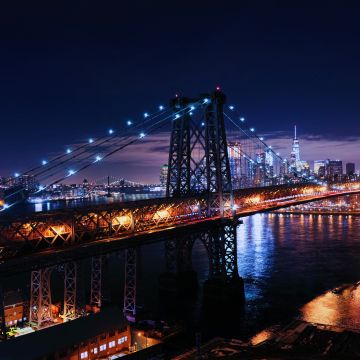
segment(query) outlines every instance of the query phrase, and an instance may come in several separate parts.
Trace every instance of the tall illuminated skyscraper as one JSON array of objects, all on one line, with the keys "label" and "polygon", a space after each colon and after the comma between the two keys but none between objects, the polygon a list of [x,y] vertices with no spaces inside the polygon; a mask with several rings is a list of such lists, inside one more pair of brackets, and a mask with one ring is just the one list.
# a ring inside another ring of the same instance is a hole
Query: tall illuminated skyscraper
[{"label": "tall illuminated skyscraper", "polygon": [[290,157],[290,166],[297,169],[301,163],[300,156],[300,150],[299,141],[297,137],[297,129],[295,124],[294,129],[294,137],[292,147],[292,151]]}]

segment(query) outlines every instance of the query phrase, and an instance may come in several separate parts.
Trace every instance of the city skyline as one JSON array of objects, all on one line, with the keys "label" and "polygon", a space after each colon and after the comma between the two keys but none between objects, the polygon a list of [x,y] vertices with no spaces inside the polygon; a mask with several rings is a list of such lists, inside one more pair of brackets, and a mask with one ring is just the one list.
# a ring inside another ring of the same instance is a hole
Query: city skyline
[{"label": "city skyline", "polygon": [[[101,166],[96,165],[88,170],[75,175],[65,182],[67,183],[80,182],[85,178],[95,180],[109,175],[122,177],[134,181],[139,181],[145,183],[154,184],[159,182],[159,168],[168,161],[169,137],[169,132],[161,132],[129,147],[125,153],[120,152],[107,159],[103,160]],[[301,159],[309,162],[311,169],[313,169],[314,161],[319,160],[342,160],[345,173],[345,163],[355,163],[357,172],[360,167],[360,162],[357,151],[359,138],[350,137],[347,139],[339,140],[334,137],[329,137],[322,140],[320,135],[301,135],[301,127],[297,126],[297,137],[300,143]],[[269,133],[265,135],[266,142],[270,145],[274,144],[274,150],[280,152],[281,156],[289,160],[291,152],[293,137],[293,128],[292,131],[279,131],[273,134]],[[27,170],[13,166],[12,171],[8,171],[1,169],[0,176],[13,176],[15,172],[21,173],[21,170]],[[346,157],[341,159],[338,155],[340,147],[346,151]],[[128,172],[125,173],[120,169],[124,164]],[[29,167],[38,165],[34,160]],[[61,153],[54,152],[54,157]],[[118,164],[118,168],[114,168],[114,164]]]}]

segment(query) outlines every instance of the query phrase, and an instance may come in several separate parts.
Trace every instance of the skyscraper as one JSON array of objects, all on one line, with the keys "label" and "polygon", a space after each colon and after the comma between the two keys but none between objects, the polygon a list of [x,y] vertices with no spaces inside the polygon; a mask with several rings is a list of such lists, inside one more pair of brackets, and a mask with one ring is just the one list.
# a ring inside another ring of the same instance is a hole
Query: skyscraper
[{"label": "skyscraper", "polygon": [[290,168],[294,171],[298,171],[300,166],[300,148],[299,141],[297,137],[297,129],[295,124],[294,129],[294,135],[292,147],[292,151],[290,155]]},{"label": "skyscraper", "polygon": [[355,164],[353,163],[346,163],[346,175],[349,176],[353,176],[355,173]]},{"label": "skyscraper", "polygon": [[314,163],[314,173],[316,176],[323,177],[325,176],[326,161],[324,160],[315,160]]},{"label": "skyscraper", "polygon": [[339,180],[343,174],[343,165],[341,160],[327,160],[326,174],[329,180]]},{"label": "skyscraper", "polygon": [[241,150],[240,143],[236,142],[228,142],[228,155],[229,159],[230,171],[232,179],[232,183],[234,188],[239,188],[240,186],[241,172]]}]

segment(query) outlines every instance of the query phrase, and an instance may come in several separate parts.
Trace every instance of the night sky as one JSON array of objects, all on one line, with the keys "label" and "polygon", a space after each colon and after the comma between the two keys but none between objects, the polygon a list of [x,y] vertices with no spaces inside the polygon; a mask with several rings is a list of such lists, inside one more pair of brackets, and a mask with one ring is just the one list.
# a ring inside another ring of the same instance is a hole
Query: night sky
[{"label": "night sky", "polygon": [[[360,1],[211,1],[119,1],[56,1],[5,1],[0,6],[0,111],[1,127],[0,150],[0,175],[25,170],[51,154],[63,151],[66,145],[101,135],[110,127],[116,128],[128,119],[140,118],[144,111],[154,112],[159,104],[165,104],[176,93],[186,96],[193,96],[213,89],[218,84],[227,95],[229,103],[234,104],[261,135],[265,134],[274,148],[278,147],[284,155],[290,152],[293,125],[297,123],[303,160],[338,158],[359,163],[360,130],[359,126],[360,104]],[[137,148],[127,155],[118,156],[99,170],[86,176],[110,175],[123,176],[131,180],[158,181],[160,165],[167,160],[166,151],[159,151],[161,144],[167,144],[168,134],[160,134],[154,143],[148,140],[143,148]]]}]

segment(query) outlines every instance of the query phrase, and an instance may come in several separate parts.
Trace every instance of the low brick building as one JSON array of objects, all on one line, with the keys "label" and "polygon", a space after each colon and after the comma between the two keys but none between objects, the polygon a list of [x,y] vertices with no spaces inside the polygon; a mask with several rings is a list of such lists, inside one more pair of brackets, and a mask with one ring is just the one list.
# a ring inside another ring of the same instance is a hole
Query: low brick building
[{"label": "low brick building", "polygon": [[110,308],[101,310],[101,312],[77,319],[63,324],[50,327],[0,343],[0,359],[3,360],[66,360],[89,360],[98,359],[121,352],[127,352],[131,343],[131,337],[130,328],[120,309],[116,308]]}]

